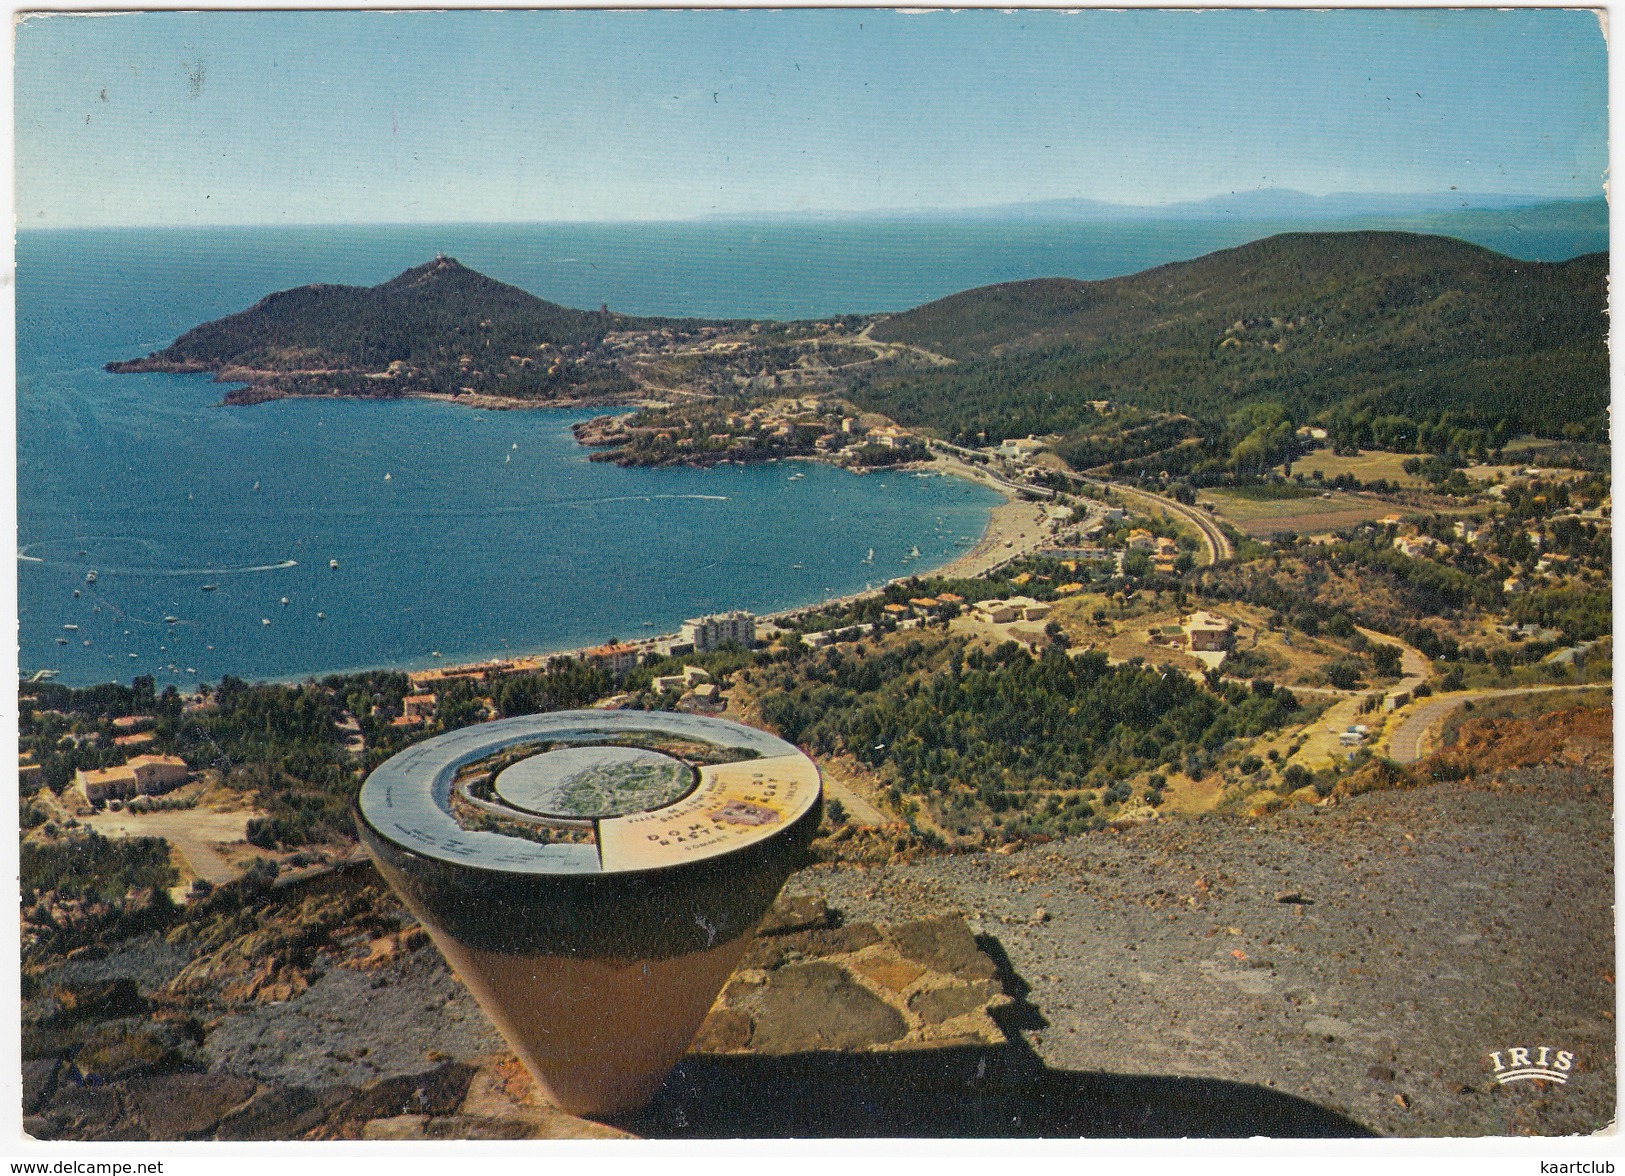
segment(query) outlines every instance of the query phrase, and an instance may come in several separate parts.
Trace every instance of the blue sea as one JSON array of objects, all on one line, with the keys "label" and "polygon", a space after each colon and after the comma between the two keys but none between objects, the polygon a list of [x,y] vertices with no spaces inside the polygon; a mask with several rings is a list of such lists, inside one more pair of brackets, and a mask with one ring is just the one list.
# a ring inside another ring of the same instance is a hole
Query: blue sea
[{"label": "blue sea", "polygon": [[[420,667],[670,632],[687,616],[740,606],[760,613],[818,601],[943,563],[977,541],[996,496],[955,478],[851,474],[813,463],[631,471],[589,461],[568,430],[587,411],[482,411],[436,402],[287,401],[228,409],[208,376],[107,375],[102,364],[149,353],[198,323],[245,308],[267,292],[313,282],[374,284],[439,253],[561,304],[642,314],[791,318],[903,309],[972,286],[1036,276],[1107,277],[1249,241],[1280,227],[1248,224],[947,224],[841,222],[797,225],[456,226],[20,232],[17,243],[17,456],[20,667],[78,685],[148,674],[183,689],[230,674],[247,679],[290,678],[365,667]],[[1542,242],[1546,260],[1598,246],[1578,240]]]}]

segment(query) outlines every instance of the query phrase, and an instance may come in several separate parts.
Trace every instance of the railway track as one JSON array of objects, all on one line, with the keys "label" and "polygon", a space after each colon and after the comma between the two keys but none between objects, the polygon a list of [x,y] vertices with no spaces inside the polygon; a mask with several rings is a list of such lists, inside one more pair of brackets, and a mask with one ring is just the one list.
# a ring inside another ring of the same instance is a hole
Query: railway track
[{"label": "railway track", "polygon": [[1211,564],[1234,557],[1234,547],[1215,521],[1203,511],[1161,496],[1122,485],[1093,478],[1083,477],[1085,483],[1104,489],[1110,489],[1127,498],[1136,499],[1178,516],[1196,528],[1208,550],[1207,563]]}]

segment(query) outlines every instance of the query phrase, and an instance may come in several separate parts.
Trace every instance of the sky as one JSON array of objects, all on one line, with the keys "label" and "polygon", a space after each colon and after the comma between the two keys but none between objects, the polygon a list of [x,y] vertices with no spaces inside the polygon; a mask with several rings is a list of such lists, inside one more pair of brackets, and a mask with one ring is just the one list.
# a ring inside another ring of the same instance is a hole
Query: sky
[{"label": "sky", "polygon": [[964,207],[1064,198],[1156,205],[1266,187],[1313,192],[1446,192],[1582,197],[1601,191],[1607,165],[1607,44],[1592,13],[1554,10],[1152,11],[790,11],[203,12],[41,16],[23,20],[15,33],[15,191],[19,227],[330,223],[619,221]]}]

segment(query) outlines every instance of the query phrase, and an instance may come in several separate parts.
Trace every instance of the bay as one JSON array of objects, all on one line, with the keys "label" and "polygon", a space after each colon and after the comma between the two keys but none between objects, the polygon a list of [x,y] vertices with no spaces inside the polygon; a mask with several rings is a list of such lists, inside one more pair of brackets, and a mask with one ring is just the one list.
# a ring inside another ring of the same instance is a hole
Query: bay
[{"label": "bay", "polygon": [[[245,408],[219,407],[222,388],[203,376],[105,374],[102,363],[161,345],[185,327],[292,281],[289,258],[254,239],[215,242],[225,293],[200,274],[181,277],[163,234],[58,234],[21,243],[17,426],[19,639],[21,669],[55,668],[62,683],[84,684],[148,674],[183,688],[227,674],[255,680],[382,666],[413,668],[670,632],[686,617],[739,606],[759,613],[821,600],[948,560],[978,539],[996,494],[956,479],[895,474],[859,476],[810,462],[700,469],[625,469],[589,461],[568,430],[587,410],[479,411],[437,401],[288,400]],[[300,278],[329,277],[336,265],[310,258]]]}]

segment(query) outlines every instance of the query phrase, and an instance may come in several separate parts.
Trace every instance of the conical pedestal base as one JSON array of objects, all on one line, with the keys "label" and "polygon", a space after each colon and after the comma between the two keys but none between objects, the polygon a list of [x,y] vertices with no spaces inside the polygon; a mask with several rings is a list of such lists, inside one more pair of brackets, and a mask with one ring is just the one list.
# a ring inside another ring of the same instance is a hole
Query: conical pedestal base
[{"label": "conical pedestal base", "polygon": [[666,960],[618,962],[551,956],[516,956],[473,950],[439,936],[435,938],[448,962],[527,1067],[549,1103],[573,1114],[600,1119],[620,1117],[646,1105],[688,1048],[718,994],[744,953],[749,936],[716,948]]},{"label": "conical pedestal base", "polygon": [[[444,957],[556,1106],[572,1114],[601,1118],[623,1117],[647,1104],[689,1045],[789,874],[801,866],[821,815],[817,770],[796,749],[759,731],[713,720],[616,712],[569,712],[490,724],[430,740],[380,767],[363,789],[356,827],[381,874],[428,930]],[[570,813],[570,839],[556,842],[468,829],[455,821],[454,789],[498,812],[470,769],[519,743],[525,750],[496,756],[500,770],[524,773],[511,793],[550,800],[554,770],[545,760],[557,742],[568,749],[561,776],[573,797],[673,779],[659,758],[694,749],[703,746],[755,753],[721,763],[701,761],[693,788],[667,804],[592,820],[590,840],[578,833],[584,822]],[[595,777],[589,738],[618,738],[602,759],[604,778]],[[635,736],[657,746],[658,754],[626,754],[624,741]]]}]

